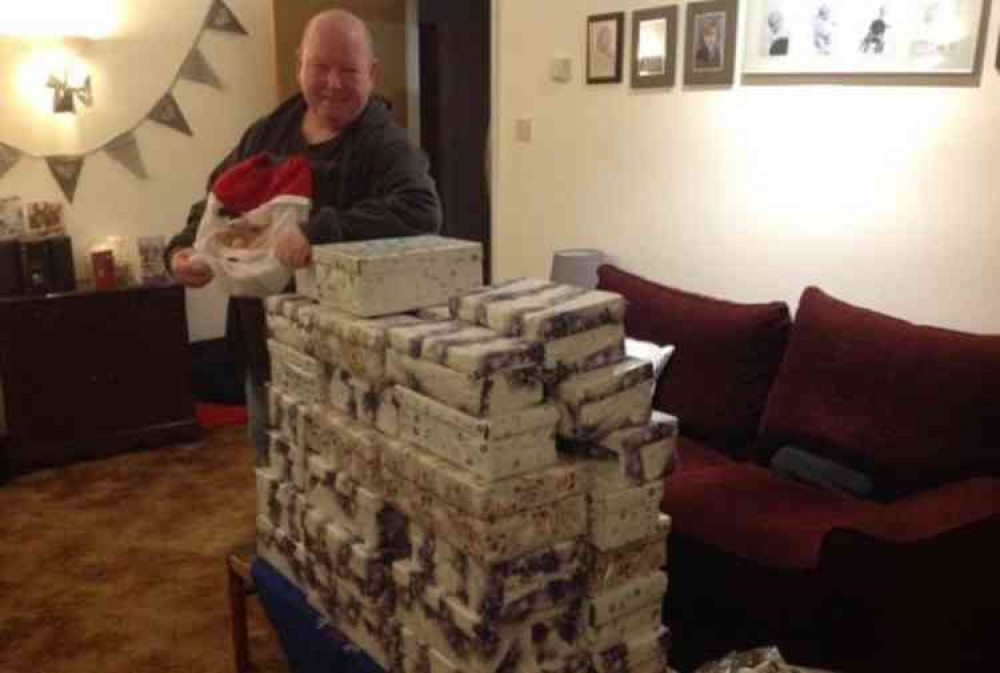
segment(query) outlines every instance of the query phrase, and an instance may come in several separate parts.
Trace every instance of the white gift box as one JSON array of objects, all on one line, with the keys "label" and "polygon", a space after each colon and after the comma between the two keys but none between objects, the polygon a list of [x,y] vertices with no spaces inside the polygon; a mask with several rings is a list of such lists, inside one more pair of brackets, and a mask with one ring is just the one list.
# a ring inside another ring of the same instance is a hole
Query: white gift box
[{"label": "white gift box", "polygon": [[522,339],[503,336],[488,328],[475,326],[459,321],[425,322],[408,326],[393,328],[389,331],[389,344],[392,349],[411,358],[427,360],[475,378],[482,378],[498,372],[530,368],[526,374],[533,374],[542,361],[543,353],[541,343]]},{"label": "white gift box", "polygon": [[625,299],[614,293],[592,290],[533,279],[519,279],[479,290],[451,299],[452,314],[466,321],[487,326],[504,334],[520,336],[534,340],[550,341],[612,324],[620,324],[624,322]]},{"label": "white gift box", "polygon": [[470,516],[490,521],[544,505],[562,498],[583,493],[583,479],[575,465],[567,461],[562,461],[550,467],[503,480],[487,481],[445,459],[402,440],[384,440],[380,446],[384,480],[401,479],[430,493]]},{"label": "white gift box", "polygon": [[385,484],[387,498],[412,522],[416,523],[456,549],[488,565],[503,561],[577,537],[586,531],[586,505],[582,494],[567,497],[545,505],[517,513],[491,522],[467,515],[431,494],[400,480]]},{"label": "white gift box", "polygon": [[661,600],[667,591],[667,575],[663,572],[658,571],[635,579],[618,587],[589,598],[587,602],[587,616],[590,626],[597,627],[623,617],[654,601]]},{"label": "white gift box", "polygon": [[385,386],[385,361],[387,346],[387,333],[390,328],[422,322],[413,315],[392,315],[379,318],[363,318],[322,305],[315,312],[316,355],[319,359],[348,371],[355,376],[368,381],[378,388]]},{"label": "white gift box", "polygon": [[468,470],[488,482],[527,473],[553,465],[557,460],[555,448],[555,428],[559,415],[557,409],[550,404],[531,407],[490,418],[479,418],[460,412],[430,398],[400,386],[397,391],[400,403],[400,438],[417,445]]},{"label": "white gift box", "polygon": [[425,359],[414,358],[391,349],[387,356],[387,371],[391,380],[428,396],[451,407],[473,416],[489,416],[501,414],[540,404],[544,398],[543,387],[536,368],[531,367],[498,372],[484,376],[474,376]]},{"label": "white gift box", "polygon": [[621,429],[603,437],[596,442],[597,446],[614,454],[617,458],[617,477],[612,470],[602,468],[602,477],[598,483],[609,485],[633,486],[660,479],[672,463],[676,447],[678,432],[677,418],[666,414],[656,414],[655,420],[648,424]]},{"label": "white gift box", "polygon": [[404,312],[437,305],[482,283],[482,244],[457,239],[429,235],[313,246],[318,295],[321,303],[360,316],[369,317]]},{"label": "white gift box", "polygon": [[545,342],[543,346],[543,374],[546,380],[553,383],[558,383],[571,376],[617,363],[625,358],[624,329],[621,324],[609,324],[594,329]]},{"label": "white gift box", "polygon": [[384,514],[389,508],[382,497],[361,486],[347,474],[329,468],[320,456],[311,456],[309,460],[310,484],[306,494],[306,501],[322,515],[357,537],[368,551],[379,551],[391,542],[387,523],[392,519]]},{"label": "white gift box", "polygon": [[268,348],[271,360],[271,383],[299,401],[309,404],[322,404],[326,397],[326,378],[325,365],[315,358],[293,349],[272,339],[268,339]]},{"label": "white gift box", "polygon": [[588,517],[591,540],[597,549],[606,550],[622,546],[653,535],[657,529],[659,518],[659,507],[663,491],[663,482],[656,481],[642,486],[612,491],[593,492],[590,496]]},{"label": "white gift box", "polygon": [[559,435],[569,439],[579,440],[600,438],[624,426],[647,424],[650,418],[652,401],[651,379],[652,369],[649,364],[636,361],[627,361],[607,367],[573,377],[558,386],[555,397],[560,413]]},{"label": "white gift box", "polygon": [[622,546],[606,550],[596,550],[594,554],[592,570],[587,579],[586,590],[589,595],[594,595],[611,590],[626,583],[664,568],[667,563],[667,539],[672,521],[668,515],[662,514],[658,517],[656,531],[649,536]]}]

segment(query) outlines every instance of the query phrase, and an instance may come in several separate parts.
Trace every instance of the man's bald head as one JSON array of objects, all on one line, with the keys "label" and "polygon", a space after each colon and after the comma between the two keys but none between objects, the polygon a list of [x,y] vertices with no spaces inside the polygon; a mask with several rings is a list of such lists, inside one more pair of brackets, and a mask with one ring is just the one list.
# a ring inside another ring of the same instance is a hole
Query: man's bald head
[{"label": "man's bald head", "polygon": [[300,45],[300,52],[304,51],[310,34],[315,31],[336,32],[342,35],[350,35],[359,39],[364,48],[367,57],[372,60],[376,60],[374,44],[370,30],[363,20],[347,10],[337,9],[332,9],[318,13],[311,18],[305,27]]},{"label": "man's bald head", "polygon": [[342,10],[328,10],[315,15],[305,28],[300,48],[298,80],[308,107],[307,114],[322,126],[336,133],[359,117],[366,107],[373,88],[377,65],[370,32],[364,22],[352,13]]}]

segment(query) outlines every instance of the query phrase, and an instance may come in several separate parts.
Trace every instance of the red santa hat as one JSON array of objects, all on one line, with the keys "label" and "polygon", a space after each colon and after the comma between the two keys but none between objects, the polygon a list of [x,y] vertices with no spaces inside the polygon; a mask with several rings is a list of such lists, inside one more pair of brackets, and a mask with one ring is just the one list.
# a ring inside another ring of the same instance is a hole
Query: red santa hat
[{"label": "red santa hat", "polygon": [[214,195],[225,208],[234,213],[242,214],[253,210],[266,203],[294,203],[309,206],[313,189],[311,168],[303,157],[295,156],[285,159],[278,159],[266,154],[257,154],[227,169],[215,182],[212,189]]}]

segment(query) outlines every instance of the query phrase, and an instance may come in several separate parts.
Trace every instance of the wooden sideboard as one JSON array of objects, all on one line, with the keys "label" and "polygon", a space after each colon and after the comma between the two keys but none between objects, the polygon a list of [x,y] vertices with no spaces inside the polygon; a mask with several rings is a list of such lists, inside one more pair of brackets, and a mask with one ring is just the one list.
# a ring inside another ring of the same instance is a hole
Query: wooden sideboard
[{"label": "wooden sideboard", "polygon": [[41,297],[0,297],[0,477],[37,468],[164,444],[194,440],[200,436],[190,389],[190,363],[184,292],[180,285],[69,293]]}]

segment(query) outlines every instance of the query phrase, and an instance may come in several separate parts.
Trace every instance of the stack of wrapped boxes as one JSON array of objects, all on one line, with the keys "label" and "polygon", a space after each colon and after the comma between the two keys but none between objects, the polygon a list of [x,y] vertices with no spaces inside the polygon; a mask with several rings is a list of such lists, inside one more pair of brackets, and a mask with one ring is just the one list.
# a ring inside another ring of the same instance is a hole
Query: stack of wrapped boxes
[{"label": "stack of wrapped boxes", "polygon": [[617,295],[527,278],[480,288],[481,253],[478,245],[437,237],[403,239],[316,247],[315,296],[283,295],[266,300],[272,362],[270,466],[257,470],[259,554],[299,587],[332,628],[356,643],[387,670],[417,673],[610,672],[665,672],[668,634],[661,624],[669,518],[659,513],[661,477],[670,462],[677,431],[676,418],[663,416],[651,421],[652,369],[649,363],[624,357],[624,300]]}]

